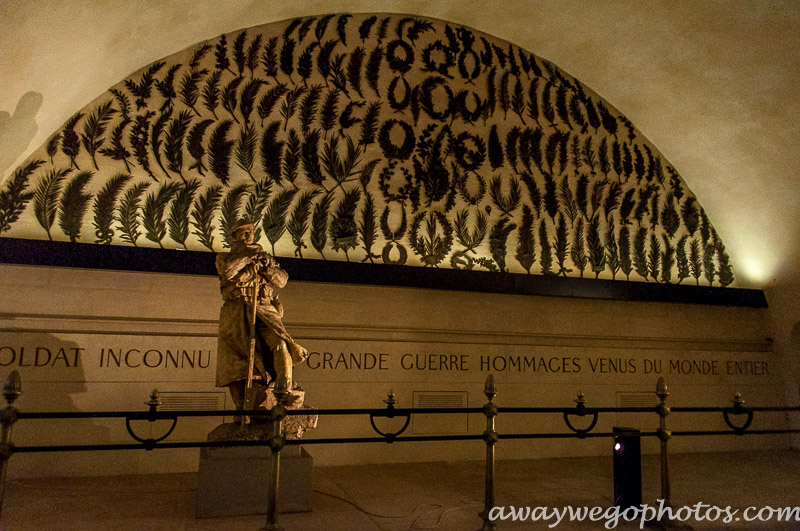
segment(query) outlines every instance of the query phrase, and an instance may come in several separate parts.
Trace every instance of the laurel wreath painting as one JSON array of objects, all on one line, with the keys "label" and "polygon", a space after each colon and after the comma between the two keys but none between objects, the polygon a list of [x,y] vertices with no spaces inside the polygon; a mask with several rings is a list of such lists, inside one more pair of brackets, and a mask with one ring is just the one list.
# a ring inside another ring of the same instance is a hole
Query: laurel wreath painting
[{"label": "laurel wreath painting", "polygon": [[232,224],[243,215],[256,224],[258,240],[278,256],[646,281],[730,285],[734,275],[726,250],[704,211],[677,172],[624,116],[582,84],[551,63],[511,44],[465,27],[414,16],[339,14],[295,19],[225,34],[151,64],[113,87],[77,113],[9,177],[0,194],[0,235],[125,245],[219,251],[230,245]]}]

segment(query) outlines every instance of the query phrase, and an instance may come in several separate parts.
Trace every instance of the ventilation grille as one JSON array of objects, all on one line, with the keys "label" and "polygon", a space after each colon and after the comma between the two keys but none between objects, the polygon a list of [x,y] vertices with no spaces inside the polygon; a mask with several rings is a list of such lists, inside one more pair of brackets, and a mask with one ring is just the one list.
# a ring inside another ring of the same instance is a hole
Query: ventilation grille
[{"label": "ventilation grille", "polygon": [[159,397],[163,404],[157,409],[160,411],[191,411],[224,410],[225,396],[227,395],[223,392],[179,392],[161,392]]},{"label": "ventilation grille", "polygon": [[[451,434],[459,434],[468,432],[468,414],[414,414],[412,418],[412,430],[414,434],[440,435]],[[422,408],[451,408],[466,407],[468,402],[468,395],[466,391],[413,391],[413,407]]]},{"label": "ventilation grille", "polygon": [[414,392],[415,407],[424,408],[447,408],[466,407],[467,392]]},{"label": "ventilation grille", "polygon": [[642,392],[617,392],[617,406],[622,407],[653,407],[658,404],[658,400],[654,393]]}]

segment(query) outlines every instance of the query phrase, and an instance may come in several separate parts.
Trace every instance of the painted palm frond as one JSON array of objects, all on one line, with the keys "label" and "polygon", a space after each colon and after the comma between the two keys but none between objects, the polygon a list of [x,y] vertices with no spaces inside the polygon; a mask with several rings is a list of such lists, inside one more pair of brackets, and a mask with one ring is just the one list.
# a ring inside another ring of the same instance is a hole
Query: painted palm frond
[{"label": "painted palm frond", "polygon": [[29,162],[24,166],[17,168],[9,180],[5,190],[0,191],[0,234],[10,229],[12,224],[17,221],[31,199],[35,197],[35,192],[28,192],[29,179],[33,172],[42,165],[45,161],[37,159]]},{"label": "painted palm frond", "polygon": [[80,142],[78,134],[75,132],[75,128],[78,122],[85,115],[82,113],[76,113],[66,123],[62,132],[61,139],[61,150],[70,160],[70,168],[74,168],[79,169],[75,160],[80,151]]},{"label": "painted palm frond", "polygon": [[686,249],[686,245],[690,235],[683,235],[676,245],[675,254],[677,269],[677,283],[679,284],[690,275],[689,260]]},{"label": "painted palm frond", "polygon": [[490,183],[489,190],[490,196],[494,205],[504,214],[513,217],[513,213],[518,207],[521,201],[522,193],[519,179],[515,178],[510,179],[508,196],[503,194],[501,188],[502,185],[499,177],[494,177]]},{"label": "painted palm frond", "polygon": [[616,274],[621,270],[621,259],[619,249],[613,228],[614,224],[609,222],[609,228],[606,234],[605,241],[605,257],[607,266],[612,274],[612,279],[616,279]]},{"label": "painted palm frond", "polygon": [[567,229],[564,217],[560,212],[557,216],[556,220],[555,240],[553,246],[553,250],[555,255],[558,268],[557,274],[565,276],[572,270],[567,265],[567,258],[569,254],[569,242]]},{"label": "painted palm frond", "polygon": [[81,135],[81,140],[85,150],[90,154],[95,170],[98,170],[95,154],[103,145],[104,141],[104,136],[108,122],[110,121],[116,111],[112,106],[112,101],[110,100],[100,106],[94,111],[87,116],[83,123],[83,131]]},{"label": "painted palm frond", "polygon": [[339,145],[339,136],[331,136],[325,144],[323,150],[321,157],[322,166],[325,173],[339,185],[343,183],[349,178],[356,174],[356,169],[359,164],[362,151],[362,147],[355,144],[348,136],[347,140],[344,157],[340,156]]},{"label": "painted palm frond", "polygon": [[171,177],[164,166],[161,157],[161,150],[163,143],[161,137],[172,115],[173,109],[171,108],[161,112],[158,118],[153,124],[151,130],[151,141],[150,143],[151,151],[157,163],[167,178]]},{"label": "painted palm frond", "polygon": [[363,97],[361,86],[362,71],[365,55],[365,49],[362,47],[358,47],[350,53],[346,71],[347,71],[347,79],[351,87],[357,92],[360,97]]},{"label": "painted palm frond", "polygon": [[121,238],[132,245],[136,246],[139,238],[142,234],[140,230],[141,199],[151,183],[146,182],[142,182],[135,185],[128,189],[118,207],[116,217],[119,223],[118,228],[121,234]]},{"label": "painted palm frond", "polygon": [[205,190],[194,202],[191,214],[191,224],[194,229],[193,233],[197,236],[201,244],[213,252],[214,248],[215,211],[218,209],[222,195],[222,187],[218,185],[212,185]]},{"label": "painted palm frond", "polygon": [[245,196],[248,194],[249,186],[245,184],[241,184],[228,190],[221,205],[220,225],[220,229],[223,239],[223,246],[230,249],[233,238],[233,227],[240,217],[240,212]]},{"label": "painted palm frond", "polygon": [[564,177],[559,184],[558,197],[562,207],[561,211],[564,213],[569,220],[571,226],[573,225],[580,212],[578,204],[574,197],[568,178]]},{"label": "painted palm frond", "polygon": [[648,255],[648,264],[649,268],[648,271],[650,276],[653,280],[658,281],[662,259],[661,246],[658,238],[655,233],[651,232],[650,235],[650,249]]},{"label": "painted palm frond", "polygon": [[236,114],[239,101],[239,95],[238,91],[239,87],[244,80],[244,77],[236,77],[221,88],[220,99],[222,106],[236,123],[240,123]]},{"label": "painted palm frond", "polygon": [[270,123],[264,131],[261,138],[260,145],[260,159],[263,170],[268,177],[277,184],[281,185],[281,169],[285,142],[282,140],[278,140],[281,124],[277,120]]},{"label": "painted palm frond", "polygon": [[661,283],[670,283],[672,279],[672,270],[676,260],[676,250],[666,235],[662,235],[662,239],[663,245],[661,255]]},{"label": "painted palm frond", "polygon": [[260,99],[257,110],[263,127],[263,121],[269,117],[279,101],[289,90],[287,86],[282,83],[278,83],[267,90]]},{"label": "painted palm frond", "polygon": [[710,285],[713,285],[714,281],[716,280],[717,270],[715,259],[716,255],[716,247],[712,244],[707,244],[703,250],[703,274]]},{"label": "painted palm frond", "polygon": [[281,237],[286,229],[286,219],[288,211],[298,189],[290,188],[279,191],[270,202],[264,215],[262,221],[262,226],[266,236],[272,247],[272,253],[274,256],[274,247]]},{"label": "painted palm frond", "polygon": [[62,136],[61,132],[56,134],[52,135],[49,141],[48,140],[46,151],[51,165],[53,164],[54,158],[58,153],[59,148]]},{"label": "painted palm frond", "polygon": [[58,209],[58,200],[60,196],[64,181],[71,171],[71,167],[66,169],[51,170],[40,180],[34,191],[33,202],[33,206],[35,217],[40,226],[47,232],[48,239],[52,240],[52,236],[50,231],[55,219]]},{"label": "painted palm frond", "polygon": [[214,176],[220,180],[224,186],[228,184],[230,176],[230,166],[232,149],[235,142],[234,140],[229,140],[227,136],[233,124],[230,120],[224,120],[217,125],[210,136],[207,149],[209,166]]},{"label": "painted palm frond", "polygon": [[318,103],[322,93],[322,85],[312,85],[305,96],[300,106],[300,113],[301,127],[303,134],[308,134],[309,131],[316,117]]},{"label": "painted palm frond", "polygon": [[477,213],[476,220],[472,230],[470,230],[469,219],[469,209],[464,209],[456,214],[454,225],[454,229],[456,240],[465,248],[464,251],[468,251],[475,254],[475,249],[482,244],[487,235],[488,229],[488,216],[482,212]]},{"label": "painted palm frond", "polygon": [[376,46],[370,53],[366,66],[365,73],[365,77],[369,86],[374,91],[376,96],[380,98],[379,83],[380,79],[381,67],[384,57],[384,49],[380,46]]},{"label": "painted palm frond", "polygon": [[689,251],[689,269],[692,277],[695,278],[697,285],[699,285],[699,280],[703,273],[703,268],[700,243],[697,239],[693,239],[690,244]]},{"label": "painted palm frond", "polygon": [[268,40],[260,57],[261,64],[267,77],[277,78],[278,70],[278,53],[277,49],[278,43],[278,36],[273,36]]},{"label": "painted palm frond", "polygon": [[205,109],[217,119],[216,109],[219,104],[221,96],[220,84],[221,74],[221,70],[214,70],[206,81],[201,92],[201,96]]},{"label": "painted palm frond", "polygon": [[331,194],[327,194],[315,205],[313,213],[310,240],[315,250],[325,259],[324,252],[327,242],[328,217],[333,198]]},{"label": "painted palm frond", "polygon": [[534,234],[534,218],[533,211],[526,203],[523,207],[522,218],[518,229],[517,238],[517,244],[515,258],[529,275],[531,272],[531,268],[534,264],[536,260],[536,242]]},{"label": "painted palm frond", "polygon": [[189,166],[189,170],[196,169],[201,176],[204,176],[207,169],[203,162],[203,158],[206,154],[204,139],[205,132],[210,126],[214,124],[214,120],[207,119],[194,124],[187,138],[187,150],[194,159],[194,163]]},{"label": "painted palm frond", "polygon": [[284,178],[296,188],[295,180],[297,179],[299,172],[302,153],[302,143],[299,136],[293,128],[288,135],[283,159],[282,174]]},{"label": "painted palm frond", "polygon": [[380,257],[372,252],[372,248],[375,244],[377,240],[377,235],[376,212],[374,200],[369,192],[364,192],[365,200],[362,210],[358,228],[360,240],[366,255],[362,261],[370,260],[371,264],[374,260]]},{"label": "painted palm frond", "polygon": [[240,134],[236,142],[234,153],[236,164],[243,170],[255,181],[253,174],[253,168],[256,158],[256,153],[259,141],[257,132],[252,124],[248,124],[240,130]]},{"label": "painted palm frond", "polygon": [[343,251],[349,262],[349,257],[348,252],[356,247],[358,242],[357,224],[355,219],[356,215],[357,207],[361,197],[361,190],[358,188],[354,188],[345,191],[343,197],[338,204],[331,218],[329,226],[329,233],[334,251]]},{"label": "painted palm frond", "polygon": [[186,241],[189,236],[189,220],[190,210],[195,196],[201,185],[199,179],[191,179],[182,185],[178,190],[173,201],[171,203],[167,220],[168,234],[172,240],[186,248]]},{"label": "painted palm frond", "polygon": [[630,281],[630,275],[633,270],[633,264],[631,254],[630,234],[629,227],[626,225],[621,227],[619,235],[619,241],[618,245],[619,249],[619,256],[620,270],[626,275],[626,279]]},{"label": "painted palm frond", "polygon": [[633,250],[633,263],[636,273],[646,280],[648,280],[649,268],[646,245],[647,236],[648,232],[646,228],[639,228],[634,239]]},{"label": "painted palm frond", "polygon": [[[453,244],[453,228],[443,213],[435,212],[421,212],[417,214],[411,224],[409,231],[410,244],[415,253],[419,255],[425,266],[436,267],[445,259]],[[505,241],[503,237],[504,228],[497,229],[498,246],[504,245]],[[421,224],[425,222],[424,232],[420,235]],[[503,227],[507,227],[506,223],[502,223]],[[500,249],[495,250],[500,254]]]},{"label": "painted palm frond", "polygon": [[586,253],[586,244],[583,218],[578,218],[577,224],[576,224],[570,251],[570,256],[573,264],[580,274],[581,279],[589,262],[588,256]]},{"label": "painted palm frond", "polygon": [[279,113],[283,119],[283,130],[286,131],[288,126],[289,120],[294,116],[300,101],[300,99],[306,91],[306,87],[298,86],[294,90],[290,90],[286,95],[281,105]]},{"label": "painted palm frond", "polygon": [[136,161],[145,173],[151,178],[156,181],[158,180],[150,167],[149,151],[148,147],[150,138],[149,135],[150,121],[156,113],[149,111],[136,116],[129,134],[129,141]]},{"label": "painted palm frond", "polygon": [[100,153],[114,160],[121,160],[125,164],[126,172],[131,172],[131,163],[127,160],[132,155],[125,145],[124,140],[125,129],[132,122],[124,120],[116,125],[112,131],[110,142],[110,146],[98,149]]},{"label": "painted palm frond", "polygon": [[263,212],[267,205],[271,192],[272,184],[269,180],[265,179],[256,182],[249,194],[245,208],[246,218],[254,225],[255,229],[254,240],[258,242],[261,238],[261,224]]},{"label": "painted palm frond", "polygon": [[101,190],[95,197],[93,205],[94,218],[93,223],[95,230],[95,242],[103,244],[111,244],[115,233],[112,225],[116,221],[115,208],[119,196],[124,188],[133,177],[128,174],[117,174],[108,180]]},{"label": "painted palm frond", "polygon": [[255,106],[255,103],[263,81],[259,79],[251,79],[246,82],[242,90],[239,103],[239,109],[245,124],[249,125],[250,118]]},{"label": "painted palm frond", "polygon": [[319,190],[310,190],[302,193],[286,224],[286,228],[290,235],[295,246],[295,256],[302,258],[302,249],[307,247],[304,242],[304,238],[309,228],[308,222],[311,214],[311,210],[313,199],[320,193]]},{"label": "painted palm frond", "polygon": [[184,143],[185,137],[192,120],[192,114],[187,110],[179,112],[178,116],[171,121],[165,137],[165,148],[164,152],[168,169],[183,178],[183,165]]},{"label": "painted palm frond", "polygon": [[167,231],[166,223],[164,220],[164,214],[168,204],[173,197],[181,188],[181,184],[172,182],[161,185],[156,192],[147,194],[142,212],[142,226],[145,231],[145,238],[156,243],[163,248],[162,241],[166,235]]}]

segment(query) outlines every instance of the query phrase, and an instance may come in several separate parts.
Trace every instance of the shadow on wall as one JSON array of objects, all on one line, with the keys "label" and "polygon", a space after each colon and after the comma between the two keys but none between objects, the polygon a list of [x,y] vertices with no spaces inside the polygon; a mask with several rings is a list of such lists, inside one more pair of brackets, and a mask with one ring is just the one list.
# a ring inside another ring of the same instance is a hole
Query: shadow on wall
[{"label": "shadow on wall", "polygon": [[21,97],[12,116],[8,111],[0,111],[0,175],[12,165],[23,153],[37,132],[38,128],[35,118],[43,102],[42,94],[30,91]]},{"label": "shadow on wall", "polygon": [[[17,347],[12,364],[18,366],[7,366],[8,372],[16,368],[20,373],[22,381],[22,394],[15,405],[23,412],[72,412],[85,411],[86,407],[81,407],[82,396],[88,392],[86,378],[78,344],[53,335],[36,333],[36,348],[32,352],[27,348]],[[109,428],[103,425],[102,420],[84,419],[54,420],[22,420],[14,426],[13,443],[19,446],[29,446],[75,444],[102,444],[112,442]],[[92,469],[92,452],[64,453],[48,453],[16,454],[11,458],[9,472],[12,477],[27,477],[89,475],[86,471]],[[9,360],[5,354],[4,362]]]}]

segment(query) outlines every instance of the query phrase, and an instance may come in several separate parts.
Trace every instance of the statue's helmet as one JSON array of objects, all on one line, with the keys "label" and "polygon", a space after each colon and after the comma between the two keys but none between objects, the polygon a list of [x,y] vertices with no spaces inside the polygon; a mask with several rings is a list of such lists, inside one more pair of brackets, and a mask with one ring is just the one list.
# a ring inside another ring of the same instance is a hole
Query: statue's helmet
[{"label": "statue's helmet", "polygon": [[251,231],[255,230],[254,224],[249,221],[248,219],[244,218],[240,218],[234,225],[232,230],[232,234],[236,234],[240,230],[248,229]]}]

